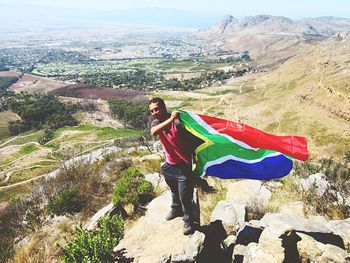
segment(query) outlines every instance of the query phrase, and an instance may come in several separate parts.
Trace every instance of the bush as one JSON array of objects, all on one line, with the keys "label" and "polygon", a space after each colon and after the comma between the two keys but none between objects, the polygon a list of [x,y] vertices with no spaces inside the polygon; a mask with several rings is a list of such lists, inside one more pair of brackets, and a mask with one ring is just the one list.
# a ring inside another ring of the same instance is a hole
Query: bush
[{"label": "bush", "polygon": [[103,217],[100,222],[100,226],[99,227],[94,234],[90,231],[79,228],[77,236],[70,242],[66,246],[64,250],[63,261],[67,263],[73,263],[80,262],[84,263],[105,262],[114,262],[113,255],[113,249],[119,242],[122,239],[124,230],[123,221],[120,217],[116,216],[110,217]]},{"label": "bush", "polygon": [[81,209],[82,205],[82,203],[78,187],[76,186],[69,186],[71,187],[61,189],[61,190],[56,193],[51,200],[49,200],[47,207],[49,213],[52,213],[57,215],[61,215],[67,213],[72,213],[77,212]]},{"label": "bush", "polygon": [[128,204],[132,204],[135,208],[139,205],[141,197],[147,194],[150,194],[153,190],[152,184],[144,179],[144,175],[137,169],[132,166],[122,173],[120,178],[115,187],[112,198],[113,203],[117,206],[125,205]]}]

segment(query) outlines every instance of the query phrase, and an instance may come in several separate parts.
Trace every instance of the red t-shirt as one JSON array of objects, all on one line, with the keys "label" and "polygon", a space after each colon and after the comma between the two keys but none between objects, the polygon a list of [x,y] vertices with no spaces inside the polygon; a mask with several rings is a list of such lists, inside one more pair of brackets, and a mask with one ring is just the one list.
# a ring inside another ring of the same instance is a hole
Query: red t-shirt
[{"label": "red t-shirt", "polygon": [[[165,153],[166,158],[166,162],[173,165],[178,164],[191,164],[193,148],[191,146],[191,142],[187,141],[188,140],[185,135],[185,129],[181,125],[178,119],[175,119],[169,126],[158,133],[159,138],[163,146]],[[156,119],[151,122],[151,127],[158,125],[160,122]]]}]

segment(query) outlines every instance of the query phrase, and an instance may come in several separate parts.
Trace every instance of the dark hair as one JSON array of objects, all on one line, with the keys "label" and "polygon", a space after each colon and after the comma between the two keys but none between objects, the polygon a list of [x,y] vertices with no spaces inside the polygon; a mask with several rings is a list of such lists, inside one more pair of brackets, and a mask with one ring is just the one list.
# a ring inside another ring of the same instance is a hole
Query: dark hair
[{"label": "dark hair", "polygon": [[157,103],[161,108],[166,109],[166,107],[163,99],[158,97],[157,97],[150,99],[149,104],[149,105],[153,103]]}]

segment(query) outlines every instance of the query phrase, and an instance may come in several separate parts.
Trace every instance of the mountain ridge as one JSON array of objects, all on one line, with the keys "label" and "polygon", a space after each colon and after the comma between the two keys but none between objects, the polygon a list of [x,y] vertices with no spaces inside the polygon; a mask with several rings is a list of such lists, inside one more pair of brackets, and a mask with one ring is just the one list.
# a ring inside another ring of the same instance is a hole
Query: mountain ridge
[{"label": "mountain ridge", "polygon": [[299,50],[335,35],[339,32],[346,31],[350,31],[350,19],[334,17],[328,17],[308,18],[300,20],[294,20],[280,16],[265,15],[249,16],[241,19],[237,19],[230,15],[226,15],[225,17],[211,27],[197,31],[194,35],[200,39],[210,42],[225,49],[243,52],[248,50],[252,58],[257,61],[259,66],[263,66],[273,67],[286,60],[298,54]]}]

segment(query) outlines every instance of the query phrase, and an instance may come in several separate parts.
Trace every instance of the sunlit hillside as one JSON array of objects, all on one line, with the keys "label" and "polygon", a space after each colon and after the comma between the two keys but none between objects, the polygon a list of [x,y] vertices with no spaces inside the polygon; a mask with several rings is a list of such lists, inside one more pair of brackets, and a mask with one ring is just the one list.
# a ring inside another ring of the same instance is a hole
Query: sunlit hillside
[{"label": "sunlit hillside", "polygon": [[[243,122],[275,134],[295,134],[305,136],[309,139],[311,158],[324,155],[331,156],[342,156],[350,147],[350,61],[348,55],[350,51],[350,33],[342,33],[322,42],[315,47],[311,46],[273,71],[248,75],[234,79],[223,86],[215,86],[201,90],[200,93],[205,93],[205,96],[186,94],[182,97],[169,92],[163,93],[170,101],[176,99],[182,101],[182,106],[201,113]],[[177,108],[180,103],[173,103]]]}]

